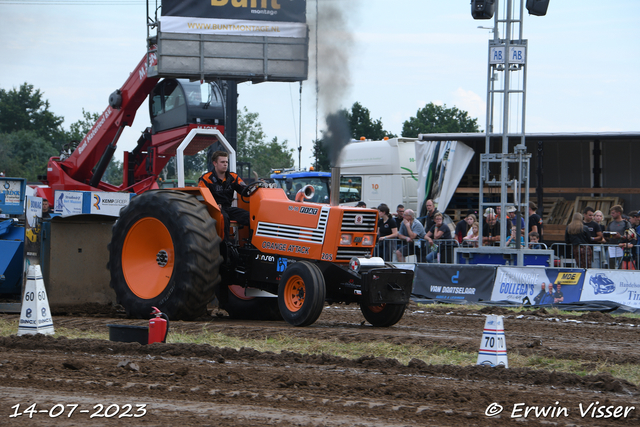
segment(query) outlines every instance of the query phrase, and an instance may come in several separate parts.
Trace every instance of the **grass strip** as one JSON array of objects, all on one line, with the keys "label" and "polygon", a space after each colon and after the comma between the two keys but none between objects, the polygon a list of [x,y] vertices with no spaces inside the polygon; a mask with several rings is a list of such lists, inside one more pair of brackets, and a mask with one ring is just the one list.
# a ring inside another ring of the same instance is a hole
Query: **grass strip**
[{"label": "grass strip", "polygon": [[[397,360],[405,365],[413,358],[423,360],[426,364],[466,366],[476,365],[478,354],[465,352],[436,346],[426,347],[418,345],[401,345],[384,342],[345,342],[298,338],[285,335],[270,336],[263,339],[253,339],[229,336],[219,332],[210,331],[203,327],[202,331],[186,333],[172,331],[167,339],[167,343],[207,344],[218,347],[225,347],[239,349],[243,347],[252,348],[262,352],[275,352],[288,351],[303,354],[327,354],[352,359],[356,359],[363,356],[383,357]],[[628,364],[614,364],[606,361],[592,362],[544,357],[536,355],[521,355],[516,352],[509,352],[508,357],[510,368],[523,367],[539,370],[573,373],[582,376],[608,373],[617,378],[624,379],[636,385],[640,385],[640,365]],[[64,336],[70,339],[84,338],[108,340],[108,333],[104,332],[81,331],[57,326],[54,337]],[[17,322],[0,319],[0,336],[16,335],[18,327]]]}]

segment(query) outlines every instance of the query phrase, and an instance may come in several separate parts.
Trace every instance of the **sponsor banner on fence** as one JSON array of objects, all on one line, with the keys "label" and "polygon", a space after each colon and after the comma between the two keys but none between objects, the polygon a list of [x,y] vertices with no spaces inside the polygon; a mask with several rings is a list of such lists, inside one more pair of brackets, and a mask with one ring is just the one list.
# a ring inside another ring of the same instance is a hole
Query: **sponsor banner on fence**
[{"label": "sponsor banner on fence", "polygon": [[516,303],[528,303],[535,305],[573,303],[580,300],[586,270],[578,269],[564,269],[533,267],[498,267],[495,278],[495,282],[491,296],[491,301],[508,301]]},{"label": "sponsor banner on fence", "polygon": [[611,270],[589,269],[586,273],[581,298],[582,301],[611,301],[635,308],[640,308],[640,271],[630,270]]},{"label": "sponsor banner on fence", "polygon": [[83,213],[98,214],[114,216],[119,216],[119,213],[122,208],[128,205],[131,199],[135,195],[131,193],[95,192],[90,192],[90,194],[84,196],[83,207]]},{"label": "sponsor banner on fence", "polygon": [[213,0],[209,1],[181,0],[162,0],[161,31],[166,32],[183,33],[266,36],[277,37],[306,37],[307,33],[306,18],[306,0]]},{"label": "sponsor banner on fence", "polygon": [[490,300],[491,292],[494,282],[495,268],[491,266],[436,265],[432,264],[417,264],[415,268],[415,275],[413,293],[416,297],[423,297],[427,299],[447,300],[448,301],[463,300],[474,302]]}]

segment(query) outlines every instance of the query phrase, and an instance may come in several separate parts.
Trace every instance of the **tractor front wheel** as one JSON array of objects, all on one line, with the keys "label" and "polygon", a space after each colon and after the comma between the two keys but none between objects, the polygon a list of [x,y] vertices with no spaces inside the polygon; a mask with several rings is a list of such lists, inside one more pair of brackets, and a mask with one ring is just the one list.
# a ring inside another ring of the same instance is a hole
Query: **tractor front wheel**
[{"label": "tractor front wheel", "polygon": [[307,326],[315,322],[319,317],[321,313],[325,302],[326,292],[325,281],[321,271],[316,265],[305,261],[300,261],[289,265],[282,276],[280,282],[278,290],[278,303],[280,311],[284,320],[290,324],[296,326]]}]

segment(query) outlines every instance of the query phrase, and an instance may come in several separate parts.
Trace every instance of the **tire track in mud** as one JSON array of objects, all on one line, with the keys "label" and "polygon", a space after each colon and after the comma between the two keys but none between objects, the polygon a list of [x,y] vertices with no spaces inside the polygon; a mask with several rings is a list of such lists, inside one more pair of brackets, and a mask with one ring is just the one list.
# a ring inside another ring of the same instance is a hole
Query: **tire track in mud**
[{"label": "tire track in mud", "polygon": [[[192,344],[154,344],[149,346],[89,339],[71,340],[38,335],[0,337],[0,425],[7,421],[12,406],[27,401],[53,405],[59,402],[96,404],[145,402],[150,407],[142,425],[297,425],[365,426],[426,425],[472,426],[513,425],[509,410],[518,402],[545,407],[556,405],[568,408],[569,417],[530,417],[518,420],[528,425],[638,425],[640,409],[631,412],[628,418],[598,419],[579,415],[579,405],[600,402],[607,405],[640,407],[640,392],[637,386],[609,375],[585,376],[522,368],[503,369],[472,366],[428,365],[415,359],[405,366],[396,360],[365,356],[355,360],[326,355],[305,355],[286,351],[278,354],[245,348],[239,350]],[[446,347],[477,353],[486,313],[428,307],[413,307],[395,328],[375,328],[362,324],[362,315],[351,307],[326,307],[318,322],[308,328],[294,328],[282,322],[235,321],[216,316],[195,322],[171,322],[172,331],[199,333],[203,330],[259,339],[279,335],[332,342],[371,341]],[[638,363],[638,320],[615,320],[607,315],[585,315],[582,324],[536,312],[520,315],[509,314],[505,319],[508,352],[569,358],[586,363],[603,360]],[[138,324],[143,321],[114,317],[56,316],[54,326],[105,332],[107,323]],[[31,419],[20,417],[11,419],[11,425],[51,425],[50,418]],[[70,418],[56,417],[55,425],[86,425],[86,420],[75,415]],[[505,408],[504,414],[488,418],[483,411],[495,401]],[[91,425],[133,425],[129,419],[99,419]],[[4,320],[19,319],[10,315],[0,315]]]}]

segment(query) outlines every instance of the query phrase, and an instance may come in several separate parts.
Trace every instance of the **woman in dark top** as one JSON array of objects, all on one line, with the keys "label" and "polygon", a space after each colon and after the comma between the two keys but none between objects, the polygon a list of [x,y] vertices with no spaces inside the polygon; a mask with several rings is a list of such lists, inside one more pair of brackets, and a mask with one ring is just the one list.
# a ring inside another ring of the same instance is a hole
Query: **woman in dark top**
[{"label": "woman in dark top", "polygon": [[385,204],[380,204],[378,207],[379,214],[378,225],[378,241],[376,249],[376,253],[386,261],[391,261],[393,249],[395,248],[394,239],[397,239],[398,229],[395,219],[391,217],[389,207]]},{"label": "woman in dark top", "polygon": [[573,258],[578,262],[578,268],[589,268],[591,265],[593,257],[592,247],[587,245],[592,244],[592,238],[588,228],[584,223],[582,214],[578,213],[575,213],[571,222],[566,228],[565,237],[565,243],[573,246]]}]

